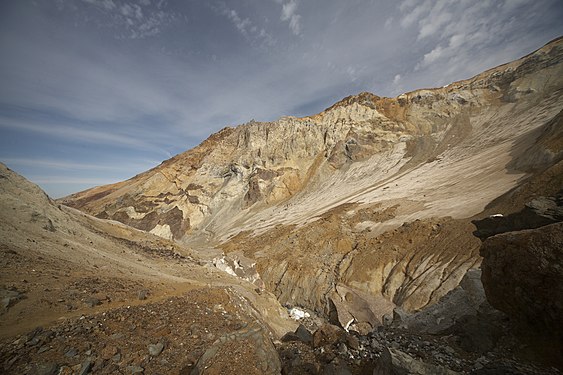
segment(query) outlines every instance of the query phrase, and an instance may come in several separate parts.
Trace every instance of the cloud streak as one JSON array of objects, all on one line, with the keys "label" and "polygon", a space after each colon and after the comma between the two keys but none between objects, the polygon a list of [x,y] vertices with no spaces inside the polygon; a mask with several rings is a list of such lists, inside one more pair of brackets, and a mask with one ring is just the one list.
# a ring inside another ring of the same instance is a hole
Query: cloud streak
[{"label": "cloud streak", "polygon": [[219,2],[216,6],[212,6],[216,11],[229,19],[241,35],[248,41],[262,45],[269,46],[275,45],[275,39],[262,27],[261,27],[247,17],[241,18],[238,11],[227,6],[224,2]]},{"label": "cloud streak", "polygon": [[138,162],[130,163],[122,163],[109,165],[105,164],[95,164],[70,162],[66,160],[48,160],[33,158],[4,158],[0,157],[0,159],[3,163],[19,167],[33,167],[63,170],[88,171],[111,171],[128,172],[133,169],[144,170],[159,164],[157,161],[149,161],[142,163]]},{"label": "cloud streak", "polygon": [[299,36],[301,33],[301,16],[297,12],[297,0],[291,0],[287,2],[282,3],[281,20],[288,22],[290,30],[294,35]]},{"label": "cloud streak", "polygon": [[[434,76],[438,71],[442,71],[442,79],[438,80],[437,85],[448,83],[464,75],[467,77],[494,65],[493,61],[500,63],[500,56],[509,55],[514,58],[515,43],[520,43],[520,48],[527,44],[529,49],[540,47],[541,43],[538,37],[542,34],[540,30],[526,35],[524,29],[531,24],[541,24],[541,16],[550,6],[554,7],[555,3],[548,1],[519,0],[485,1],[451,1],[447,0],[416,2],[405,0],[399,7],[402,14],[401,27],[406,28],[413,28],[417,34],[417,40],[431,49],[425,51],[414,67],[414,71],[431,71]],[[483,55],[483,59],[475,58]]]},{"label": "cloud streak", "polygon": [[96,23],[99,27],[112,28],[120,31],[115,36],[121,38],[140,39],[154,36],[162,32],[167,27],[176,20],[177,14],[167,10],[168,6],[167,1],[158,1],[154,6],[150,0],[145,0],[134,2],[125,2],[110,0],[82,0],[88,7],[84,9],[78,8],[71,2],[62,0],[58,3],[61,8],[68,7],[74,9],[75,12],[79,12],[82,17],[87,20],[92,20],[93,16],[89,7],[96,9],[104,18],[99,17]]}]

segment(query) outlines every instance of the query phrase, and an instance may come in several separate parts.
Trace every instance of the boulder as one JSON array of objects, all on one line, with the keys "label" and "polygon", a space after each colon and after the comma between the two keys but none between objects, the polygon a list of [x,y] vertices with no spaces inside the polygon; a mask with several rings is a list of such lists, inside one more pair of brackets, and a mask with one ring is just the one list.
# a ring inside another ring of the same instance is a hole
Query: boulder
[{"label": "boulder", "polygon": [[342,342],[346,341],[346,332],[341,328],[337,326],[329,324],[323,324],[313,335],[313,347],[316,348],[328,345],[333,345]]},{"label": "boulder", "polygon": [[313,336],[306,327],[301,324],[300,324],[296,330],[295,332],[289,332],[284,335],[281,339],[282,342],[299,341],[309,344],[313,342]]},{"label": "boulder", "polygon": [[555,338],[554,342],[560,344],[563,337],[563,327],[560,320],[563,315],[563,223],[557,223],[534,229],[507,233],[488,238],[483,244],[480,251],[483,257],[482,268],[482,279],[487,298],[492,306],[504,312],[513,320],[536,334]]}]

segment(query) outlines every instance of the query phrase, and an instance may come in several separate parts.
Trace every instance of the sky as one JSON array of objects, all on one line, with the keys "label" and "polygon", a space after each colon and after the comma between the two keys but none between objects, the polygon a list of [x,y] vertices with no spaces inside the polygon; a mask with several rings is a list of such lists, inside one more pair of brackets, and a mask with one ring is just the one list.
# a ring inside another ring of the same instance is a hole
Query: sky
[{"label": "sky", "polygon": [[170,157],[194,147],[211,134],[227,126],[235,126],[252,120],[273,121],[284,115],[301,116],[316,114],[344,97],[364,91],[390,97],[419,88],[442,86],[523,56],[563,34],[563,2],[559,0],[249,0],[216,1],[212,0],[1,0],[0,5],[0,161],[42,187],[54,199],[94,186],[122,181],[159,164]]}]

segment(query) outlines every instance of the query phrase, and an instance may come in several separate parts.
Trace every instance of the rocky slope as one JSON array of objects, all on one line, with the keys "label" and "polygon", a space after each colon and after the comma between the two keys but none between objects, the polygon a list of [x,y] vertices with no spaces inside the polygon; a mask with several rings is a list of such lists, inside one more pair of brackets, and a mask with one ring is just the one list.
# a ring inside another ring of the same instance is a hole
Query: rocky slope
[{"label": "rocky slope", "polygon": [[471,216],[513,212],[515,198],[525,202],[532,196],[561,187],[563,95],[563,40],[559,39],[516,61],[441,88],[418,90],[389,99],[367,93],[351,96],[316,115],[302,118],[286,117],[271,123],[252,122],[235,128],[224,128],[197,147],[127,181],[80,192],[60,201],[101,218],[108,218],[190,245],[203,256],[213,257],[219,253],[216,248],[255,261],[257,270],[267,288],[284,304],[304,306],[343,325],[350,323],[368,330],[378,325],[395,306],[412,312],[433,304],[458,284],[467,270],[479,266],[479,241],[472,237]]},{"label": "rocky slope", "polygon": [[296,326],[271,293],[256,290],[254,285],[210,267],[205,267],[188,248],[119,223],[100,220],[64,206],[58,206],[37,187],[0,163],[0,295],[3,303],[0,312],[0,372],[4,374],[140,373],[177,373],[185,367],[189,371],[216,340],[232,337],[242,344],[247,343],[250,348],[265,347],[261,353],[250,349],[227,362],[207,358],[219,372],[227,368],[245,367],[247,373],[266,374],[265,368],[279,368],[279,361],[271,340],[279,337]]},{"label": "rocky slope", "polygon": [[210,137],[199,146],[164,162],[156,168],[121,183],[96,188],[67,197],[62,202],[102,218],[111,218],[166,237],[191,241],[199,234],[210,234],[221,240],[244,229],[263,231],[277,224],[300,224],[344,202],[370,203],[403,200],[404,211],[393,223],[397,224],[412,218],[451,215],[455,217],[467,217],[480,212],[489,201],[513,187],[526,171],[550,165],[561,159],[561,102],[562,42],[557,40],[522,59],[490,70],[471,79],[454,83],[443,88],[413,91],[395,98],[383,98],[367,93],[346,98],[319,114],[303,118],[286,117],[271,123],[252,122],[235,128],[226,128]]}]

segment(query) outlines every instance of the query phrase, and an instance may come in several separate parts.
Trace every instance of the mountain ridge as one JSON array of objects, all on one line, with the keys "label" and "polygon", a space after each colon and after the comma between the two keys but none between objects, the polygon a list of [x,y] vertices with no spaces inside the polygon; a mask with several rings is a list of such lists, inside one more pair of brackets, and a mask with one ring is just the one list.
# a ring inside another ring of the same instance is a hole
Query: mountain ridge
[{"label": "mountain ridge", "polygon": [[[112,207],[104,214],[110,198],[127,195],[128,184],[135,185],[143,179],[168,185],[166,193],[175,194],[184,192],[177,205],[182,212],[182,220],[176,215],[174,226],[182,226],[192,233],[207,227],[207,216],[214,215],[218,205],[213,199],[218,193],[228,196],[232,194],[221,181],[214,181],[206,193],[198,195],[196,187],[206,185],[198,182],[197,173],[203,166],[209,169],[210,164],[221,165],[222,170],[211,170],[215,177],[233,179],[242,174],[244,185],[235,188],[238,201],[236,210],[245,210],[256,204],[277,204],[293,197],[320,176],[348,168],[355,163],[389,150],[402,142],[407,150],[403,152],[411,166],[435,158],[472,131],[466,126],[474,108],[514,101],[518,95],[526,95],[526,90],[538,90],[534,88],[519,90],[510,87],[511,83],[530,73],[526,71],[532,64],[534,69],[544,72],[562,59],[556,54],[560,49],[561,39],[557,39],[519,60],[490,69],[469,79],[456,82],[441,88],[416,90],[389,99],[369,93],[362,93],[345,98],[318,114],[300,118],[287,116],[273,122],[250,122],[234,128],[225,128],[209,137],[199,145],[164,162],[152,169],[121,183],[91,189],[60,199],[59,202],[83,209],[95,215],[113,217],[120,208]],[[148,188],[132,194],[149,204],[143,196],[155,196],[165,192]],[[133,218],[120,214],[115,219],[144,228],[148,225],[136,223]],[[158,232],[165,223],[157,224],[152,220],[149,225]],[[166,203],[156,202],[157,206],[166,212]],[[172,235],[176,240],[183,236],[177,231],[178,236]],[[273,136],[284,140],[276,143]]]}]

